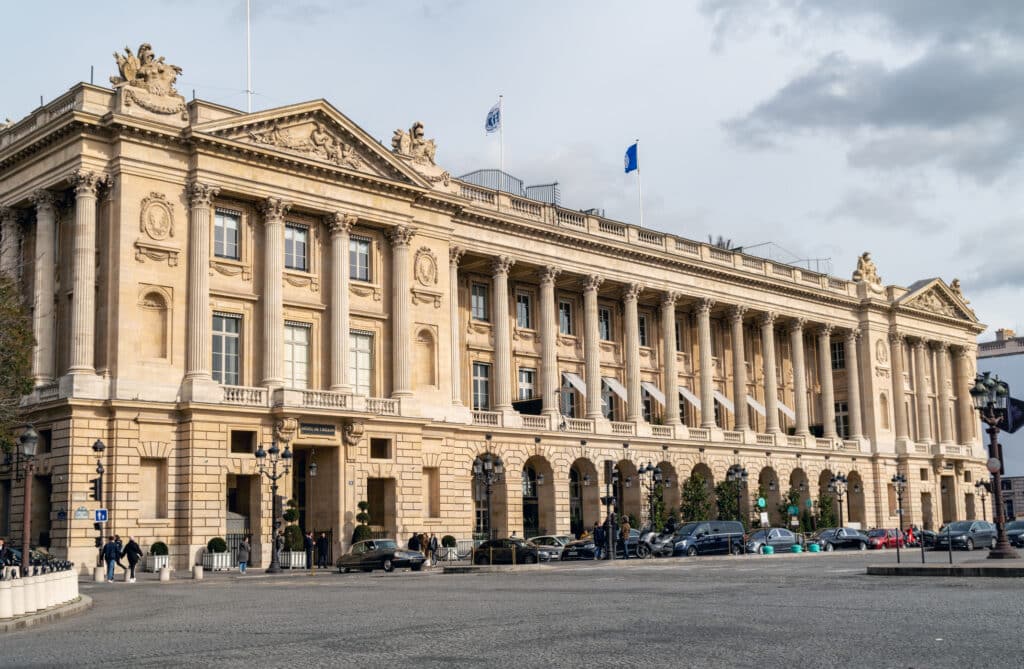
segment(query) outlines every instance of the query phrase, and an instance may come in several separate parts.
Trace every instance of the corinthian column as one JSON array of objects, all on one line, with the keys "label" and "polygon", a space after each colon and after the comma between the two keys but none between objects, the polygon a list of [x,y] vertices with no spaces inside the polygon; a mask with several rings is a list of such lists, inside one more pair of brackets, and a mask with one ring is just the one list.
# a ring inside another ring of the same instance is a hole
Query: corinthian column
[{"label": "corinthian column", "polygon": [[586,402],[587,406],[586,417],[590,419],[600,420],[604,417],[601,409],[601,396],[602,382],[600,372],[600,358],[598,312],[598,289],[605,279],[596,275],[590,275],[586,280],[584,291],[584,344],[586,385],[587,389]]},{"label": "corinthian column", "polygon": [[909,436],[908,416],[905,403],[906,399],[904,373],[904,336],[894,331],[889,334],[892,375],[892,398],[896,440],[907,440]]},{"label": "corinthian column", "polygon": [[451,366],[452,372],[450,376],[452,405],[462,406],[461,391],[462,372],[461,363],[462,346],[461,341],[461,322],[459,306],[459,294],[458,271],[460,260],[464,253],[464,249],[452,245],[449,250],[449,295],[451,335],[450,339],[451,351]]},{"label": "corinthian column", "polygon": [[969,390],[974,385],[974,362],[976,358],[976,354],[972,349],[962,345],[955,351],[957,366],[957,385],[956,402],[960,428],[959,443],[964,444],[972,444],[976,436],[976,427],[979,423]]},{"label": "corinthian column", "polygon": [[269,387],[283,387],[283,335],[284,325],[282,295],[282,285],[284,266],[284,219],[291,207],[291,203],[286,203],[279,198],[269,197],[259,206],[264,218],[264,270],[263,293],[263,378],[261,385]]},{"label": "corinthian column", "polygon": [[17,211],[9,207],[0,207],[0,256],[0,275],[15,279],[18,275],[17,269],[18,263],[18,232]]},{"label": "corinthian column", "polygon": [[747,385],[744,342],[743,319],[748,307],[737,305],[732,308],[729,313],[730,318],[733,361],[734,426],[734,430],[745,430],[750,429],[746,398],[747,394]]},{"label": "corinthian column", "polygon": [[352,392],[349,382],[349,333],[350,329],[349,292],[350,269],[349,264],[349,247],[350,233],[357,220],[354,215],[335,212],[324,218],[331,235],[331,318],[332,325],[330,341],[331,357],[331,391],[346,393]]},{"label": "corinthian column", "polygon": [[188,293],[186,378],[210,379],[211,318],[209,312],[210,211],[213,199],[220,192],[218,187],[193,181],[186,186],[189,203],[189,247],[188,268],[189,274]]},{"label": "corinthian column", "polygon": [[951,420],[951,394],[949,384],[949,348],[947,342],[933,342],[932,347],[936,357],[938,408],[939,440],[944,444],[954,444],[954,438]]},{"label": "corinthian column", "polygon": [[930,404],[927,385],[927,371],[928,361],[927,348],[925,342],[919,339],[913,345],[915,357],[915,390],[917,413],[918,435],[918,441],[930,443],[932,439],[930,420]]},{"label": "corinthian column", "polygon": [[560,385],[557,358],[557,331],[558,327],[555,297],[555,282],[561,270],[553,266],[546,266],[539,272],[540,284],[540,296],[539,325],[541,341],[541,378],[542,408],[544,413],[556,416],[559,412],[557,393]]},{"label": "corinthian column", "polygon": [[698,304],[697,310],[699,353],[700,388],[701,408],[701,428],[716,427],[714,407],[713,380],[713,367],[710,322],[710,311],[715,302],[708,298],[703,298]]},{"label": "corinthian column", "polygon": [[838,438],[835,416],[835,401],[831,361],[831,336],[833,329],[833,325],[823,325],[817,332],[820,385],[821,389],[820,397],[823,428],[823,437],[830,439]]},{"label": "corinthian column", "polygon": [[863,435],[860,386],[860,375],[858,351],[858,341],[860,334],[859,329],[852,329],[846,334],[845,343],[845,353],[847,372],[847,386],[848,408],[850,439],[860,439]]},{"label": "corinthian column", "polygon": [[803,335],[804,319],[797,319],[790,323],[789,329],[792,357],[794,384],[794,409],[796,417],[795,434],[799,436],[805,436],[809,434],[809,420]]},{"label": "corinthian column", "polygon": [[491,266],[494,298],[494,340],[495,388],[494,393],[495,401],[494,408],[498,411],[512,411],[511,380],[511,342],[509,316],[508,273],[515,261],[507,256],[500,256],[493,259]]},{"label": "corinthian column", "polygon": [[778,384],[776,364],[774,329],[775,314],[771,312],[764,313],[760,319],[764,392],[764,402],[767,433],[780,433],[778,406]]},{"label": "corinthian column", "polygon": [[675,306],[680,294],[673,292],[668,292],[663,295],[661,303],[661,315],[663,356],[663,389],[665,396],[665,425],[681,425],[678,386],[677,357],[675,329],[676,321],[676,313]]},{"label": "corinthian column", "polygon": [[50,191],[38,190],[32,194],[31,199],[36,208],[36,219],[34,290],[33,330],[36,342],[33,358],[33,375],[36,386],[53,381],[55,374],[55,321],[54,316],[55,264],[54,251],[56,228],[55,196]]},{"label": "corinthian column", "polygon": [[73,241],[71,332],[71,349],[69,373],[94,373],[95,333],[95,295],[96,229],[96,203],[97,189],[101,181],[101,175],[79,169],[72,178],[76,196]]},{"label": "corinthian column", "polygon": [[638,422],[643,420],[643,404],[641,395],[639,337],[638,314],[638,297],[643,288],[640,284],[631,283],[624,289],[623,296],[625,319],[624,325],[625,345],[625,354],[627,401],[627,420],[631,422]]},{"label": "corinthian column", "polygon": [[413,229],[403,224],[388,230],[387,237],[392,247],[392,362],[393,369],[392,398],[412,396],[410,354],[411,343],[410,326],[410,287],[409,273],[411,240],[415,233]]}]

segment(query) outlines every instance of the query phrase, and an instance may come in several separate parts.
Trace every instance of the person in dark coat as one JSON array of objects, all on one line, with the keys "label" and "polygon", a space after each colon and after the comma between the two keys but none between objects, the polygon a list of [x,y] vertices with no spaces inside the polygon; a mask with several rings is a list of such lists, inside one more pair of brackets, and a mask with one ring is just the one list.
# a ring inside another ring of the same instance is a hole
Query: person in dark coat
[{"label": "person in dark coat", "polygon": [[122,551],[120,556],[128,558],[129,570],[126,574],[126,581],[133,583],[136,581],[135,572],[136,567],[143,554],[141,548],[131,535],[128,542]]},{"label": "person in dark coat", "polygon": [[437,558],[437,553],[440,546],[436,535],[432,532],[428,540],[429,561],[430,565],[436,564]]},{"label": "person in dark coat", "polygon": [[420,551],[420,545],[419,534],[414,532],[410,538],[408,544],[408,549],[411,551]]},{"label": "person in dark coat", "polygon": [[595,559],[601,559],[603,555],[606,551],[607,537],[604,527],[595,522],[593,532],[593,538],[595,546]]},{"label": "person in dark coat", "polygon": [[317,566],[320,568],[328,568],[329,541],[325,533],[322,532],[316,541],[317,561]]},{"label": "person in dark coat", "polygon": [[304,538],[304,545],[307,567],[308,570],[313,570],[314,566],[313,559],[313,554],[315,547],[315,543],[311,531],[307,531]]},{"label": "person in dark coat", "polygon": [[110,583],[114,582],[114,569],[120,554],[113,535],[107,537],[107,541],[102,550],[102,557],[106,565],[106,582]]},{"label": "person in dark coat", "polygon": [[125,579],[127,582],[128,576],[128,569],[121,561],[121,557],[123,556],[123,552],[124,546],[121,537],[117,534],[114,535],[115,544],[117,548],[118,552],[118,558],[116,562],[117,566],[121,568],[125,573]]},{"label": "person in dark coat", "polygon": [[248,563],[250,560],[252,550],[250,540],[250,536],[246,535],[240,543],[237,550],[237,557],[239,565],[240,574],[245,574]]}]

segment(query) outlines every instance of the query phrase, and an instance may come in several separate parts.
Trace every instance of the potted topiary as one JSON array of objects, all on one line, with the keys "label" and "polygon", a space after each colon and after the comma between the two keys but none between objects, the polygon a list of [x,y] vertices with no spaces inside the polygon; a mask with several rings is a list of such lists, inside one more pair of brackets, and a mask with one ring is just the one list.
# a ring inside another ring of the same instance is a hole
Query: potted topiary
[{"label": "potted topiary", "polygon": [[281,568],[301,569],[306,567],[306,555],[304,549],[304,536],[301,528],[297,525],[289,525],[284,529],[285,545],[280,556]]},{"label": "potted topiary", "polygon": [[444,535],[441,540],[441,544],[442,548],[440,550],[441,555],[438,556],[439,559],[452,560],[458,559],[458,555],[457,551],[458,543],[457,539],[451,535]]},{"label": "potted topiary", "polygon": [[357,505],[360,511],[355,518],[359,524],[354,528],[352,542],[354,544],[360,541],[368,540],[372,538],[372,532],[369,526],[370,517],[368,513],[368,503],[365,501],[360,501]]},{"label": "potted topiary", "polygon": [[203,556],[203,566],[204,570],[217,571],[227,571],[231,569],[232,565],[232,558],[231,554],[228,550],[227,544],[223,538],[219,537],[214,537],[207,542],[207,549]]},{"label": "potted topiary", "polygon": [[150,551],[145,558],[144,569],[148,572],[156,572],[165,567],[169,567],[169,550],[167,544],[161,541],[156,541],[150,545]]}]

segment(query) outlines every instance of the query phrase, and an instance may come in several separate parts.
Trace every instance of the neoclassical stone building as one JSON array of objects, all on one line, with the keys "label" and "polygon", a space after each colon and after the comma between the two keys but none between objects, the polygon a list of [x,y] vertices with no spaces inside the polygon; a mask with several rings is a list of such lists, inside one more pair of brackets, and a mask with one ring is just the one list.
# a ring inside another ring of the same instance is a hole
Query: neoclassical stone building
[{"label": "neoclassical stone building", "polygon": [[[736,463],[750,472],[749,497],[763,484],[775,523],[780,499],[791,487],[815,501],[835,473],[848,476],[844,516],[867,527],[898,524],[890,478],[899,470],[909,479],[904,522],[928,526],[975,514],[974,483],[984,473],[984,455],[966,387],[974,374],[975,336],[983,329],[958,290],[939,279],[886,287],[866,253],[851,281],[458,181],[436,164],[434,145],[418,122],[384,146],[323,99],[249,114],[203,101],[186,102],[172,87],[178,72],[144,46],[121,60],[112,88],[82,84],[0,132],[1,271],[16,278],[33,305],[36,389],[24,402],[26,417],[44,437],[35,482],[33,538],[84,564],[94,557],[89,481],[95,476],[94,441],[102,439],[109,530],[168,542],[179,566],[192,562],[210,537],[250,530],[265,550],[270,538],[271,490],[256,468],[255,446],[286,441],[296,456],[282,495],[295,499],[305,528],[332,531],[337,551],[350,537],[359,500],[367,500],[377,531],[404,536],[414,530],[468,537],[491,522],[499,534],[565,533],[603,518],[604,462],[615,462],[633,484],[618,491],[623,511],[641,516],[646,505],[636,471],[651,461],[673,480],[665,500],[678,506],[680,484],[695,471],[718,483]],[[0,470],[0,532],[19,538],[23,483],[10,466]],[[471,476],[473,460],[488,451],[501,455],[507,471],[488,509]]]}]

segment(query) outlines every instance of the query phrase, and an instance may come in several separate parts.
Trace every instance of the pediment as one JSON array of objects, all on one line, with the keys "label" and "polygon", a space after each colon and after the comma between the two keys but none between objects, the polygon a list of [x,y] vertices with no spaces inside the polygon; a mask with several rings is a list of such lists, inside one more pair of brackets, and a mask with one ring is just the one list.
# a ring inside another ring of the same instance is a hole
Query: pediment
[{"label": "pediment", "polygon": [[255,146],[266,151],[285,154],[319,162],[335,167],[424,187],[431,187],[416,171],[399,159],[349,119],[323,100],[306,103],[223,119],[195,126],[192,134],[202,134]]},{"label": "pediment", "polygon": [[934,279],[918,286],[900,298],[898,303],[900,306],[936,314],[947,317],[974,322],[978,322],[974,312],[967,305],[966,301],[961,294],[957,294],[940,279]]}]

